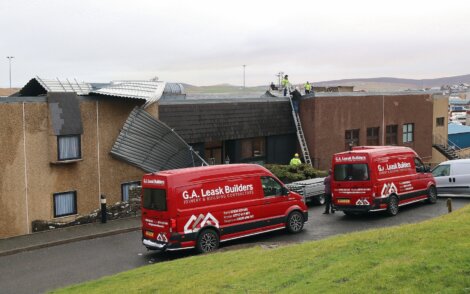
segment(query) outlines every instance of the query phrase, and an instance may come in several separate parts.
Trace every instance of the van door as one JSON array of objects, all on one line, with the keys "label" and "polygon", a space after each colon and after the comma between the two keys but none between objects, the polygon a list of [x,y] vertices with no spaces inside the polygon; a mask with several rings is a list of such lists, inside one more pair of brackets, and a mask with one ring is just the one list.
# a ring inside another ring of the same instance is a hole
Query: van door
[{"label": "van door", "polygon": [[452,178],[450,175],[450,164],[441,164],[443,165],[439,165],[433,169],[432,173],[435,178],[436,181],[437,191],[439,195],[445,195],[451,193],[452,187]]},{"label": "van door", "polygon": [[170,237],[169,208],[169,204],[167,200],[167,190],[159,188],[147,187],[144,186],[142,193],[142,231],[144,239],[148,239],[154,242],[156,241],[161,244],[165,244],[168,243]]},{"label": "van door", "polygon": [[276,180],[272,177],[268,176],[262,176],[261,179],[262,188],[264,196],[263,200],[264,204],[260,209],[259,213],[262,218],[267,219],[274,219],[271,221],[269,221],[267,225],[273,225],[283,221],[285,212],[288,208],[289,196],[287,195],[283,195],[283,185]]},{"label": "van door", "polygon": [[416,171],[416,179],[414,187],[415,192],[416,191],[421,191],[420,195],[416,195],[416,197],[422,196],[423,195],[427,195],[427,185],[429,181],[430,176],[428,171],[423,163],[419,158],[415,157],[414,156],[414,160]]}]

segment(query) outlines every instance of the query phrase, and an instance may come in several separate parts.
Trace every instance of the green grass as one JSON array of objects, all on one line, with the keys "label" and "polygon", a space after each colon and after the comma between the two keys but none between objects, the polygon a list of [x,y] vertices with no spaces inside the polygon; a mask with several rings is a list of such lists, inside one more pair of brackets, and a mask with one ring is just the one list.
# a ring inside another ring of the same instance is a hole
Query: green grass
[{"label": "green grass", "polygon": [[[323,240],[269,249],[259,247],[202,255],[146,266],[127,272],[59,290],[54,293],[251,293],[470,293],[470,205],[452,213],[421,223],[367,231],[334,237]],[[315,223],[315,215],[310,220]]]}]

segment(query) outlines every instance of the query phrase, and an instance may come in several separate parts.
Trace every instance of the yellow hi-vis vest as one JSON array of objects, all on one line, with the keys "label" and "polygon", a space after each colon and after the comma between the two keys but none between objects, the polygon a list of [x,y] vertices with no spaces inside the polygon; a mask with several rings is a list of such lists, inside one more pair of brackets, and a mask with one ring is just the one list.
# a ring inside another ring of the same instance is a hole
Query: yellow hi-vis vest
[{"label": "yellow hi-vis vest", "polygon": [[307,83],[304,85],[305,89],[306,90],[310,91],[311,89],[311,84]]},{"label": "yellow hi-vis vest", "polygon": [[289,84],[289,80],[287,79],[282,79],[282,83],[281,81],[282,87],[287,87]]}]

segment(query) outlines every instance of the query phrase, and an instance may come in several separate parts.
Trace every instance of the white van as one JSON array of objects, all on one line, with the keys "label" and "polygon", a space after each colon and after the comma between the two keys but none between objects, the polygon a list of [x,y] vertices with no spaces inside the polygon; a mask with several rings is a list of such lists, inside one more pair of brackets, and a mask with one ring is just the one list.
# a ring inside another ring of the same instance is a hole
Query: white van
[{"label": "white van", "polygon": [[432,170],[432,174],[434,175],[436,181],[438,196],[445,196],[470,197],[470,159],[459,159],[455,160],[446,161],[441,163]]}]

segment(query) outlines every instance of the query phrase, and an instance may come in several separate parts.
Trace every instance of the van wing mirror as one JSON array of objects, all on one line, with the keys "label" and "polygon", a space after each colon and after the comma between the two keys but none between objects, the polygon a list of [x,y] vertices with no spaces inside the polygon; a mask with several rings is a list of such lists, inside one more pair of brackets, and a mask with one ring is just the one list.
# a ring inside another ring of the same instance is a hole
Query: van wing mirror
[{"label": "van wing mirror", "polygon": [[431,166],[425,166],[425,172],[431,172]]},{"label": "van wing mirror", "polygon": [[283,196],[287,196],[290,192],[289,189],[283,186],[282,189],[282,194]]}]

